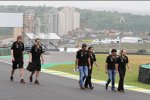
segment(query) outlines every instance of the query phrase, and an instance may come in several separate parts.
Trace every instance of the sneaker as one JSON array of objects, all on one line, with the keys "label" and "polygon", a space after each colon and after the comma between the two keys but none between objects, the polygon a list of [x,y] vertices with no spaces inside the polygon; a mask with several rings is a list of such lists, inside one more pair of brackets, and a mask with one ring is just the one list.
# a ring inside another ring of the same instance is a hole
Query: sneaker
[{"label": "sneaker", "polygon": [[33,82],[33,77],[31,75],[29,78],[30,82]]},{"label": "sneaker", "polygon": [[108,86],[109,85],[105,84],[105,89],[108,90]]},{"label": "sneaker", "polygon": [[81,90],[85,90],[85,88],[84,87],[80,87]]},{"label": "sneaker", "polygon": [[25,83],[24,79],[22,79],[19,81],[23,84],[25,84]]},{"label": "sneaker", "polygon": [[34,83],[39,85],[40,84],[38,80],[36,79]]},{"label": "sneaker", "polygon": [[90,90],[93,90],[94,88],[95,87],[90,87]]},{"label": "sneaker", "polygon": [[112,89],[112,92],[118,92],[114,89]]},{"label": "sneaker", "polygon": [[13,81],[13,76],[11,76],[10,79],[10,81]]}]

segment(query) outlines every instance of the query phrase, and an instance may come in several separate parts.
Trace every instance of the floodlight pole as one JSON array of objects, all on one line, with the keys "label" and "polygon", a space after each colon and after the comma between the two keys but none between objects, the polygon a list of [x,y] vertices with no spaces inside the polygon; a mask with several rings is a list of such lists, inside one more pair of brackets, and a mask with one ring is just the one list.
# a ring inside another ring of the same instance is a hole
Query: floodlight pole
[{"label": "floodlight pole", "polygon": [[121,27],[121,31],[119,35],[119,50],[121,50],[121,43],[122,31],[123,27],[124,19],[122,16],[120,19]]}]

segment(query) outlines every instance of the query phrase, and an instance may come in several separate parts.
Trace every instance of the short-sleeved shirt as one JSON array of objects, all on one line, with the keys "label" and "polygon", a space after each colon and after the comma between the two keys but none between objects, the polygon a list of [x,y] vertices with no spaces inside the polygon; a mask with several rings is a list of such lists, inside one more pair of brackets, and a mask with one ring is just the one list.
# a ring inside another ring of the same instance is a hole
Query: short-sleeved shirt
[{"label": "short-sleeved shirt", "polygon": [[86,49],[84,52],[81,48],[81,50],[77,51],[76,57],[78,60],[78,66],[88,66],[88,63],[89,53]]},{"label": "short-sleeved shirt", "polygon": [[124,69],[125,71],[126,67],[126,64],[129,63],[128,57],[127,56],[121,57],[123,56],[119,56],[117,60],[118,65],[118,69]]},{"label": "short-sleeved shirt", "polygon": [[30,52],[31,52],[32,56],[32,61],[40,61],[41,53],[42,55],[43,51],[42,46],[37,47],[36,45],[33,45]]},{"label": "short-sleeved shirt", "polygon": [[108,70],[114,70],[115,68],[115,66],[117,62],[117,57],[118,56],[114,57],[111,55],[109,55],[106,60],[106,63],[109,65],[107,66]]},{"label": "short-sleeved shirt", "polygon": [[90,58],[91,66],[93,66],[93,64],[96,60],[96,57],[94,53],[92,52],[93,53],[89,53]]},{"label": "short-sleeved shirt", "polygon": [[17,41],[13,43],[11,49],[12,51],[13,49],[13,54],[15,59],[22,60],[23,60],[23,57],[24,45],[22,42],[17,42]]}]

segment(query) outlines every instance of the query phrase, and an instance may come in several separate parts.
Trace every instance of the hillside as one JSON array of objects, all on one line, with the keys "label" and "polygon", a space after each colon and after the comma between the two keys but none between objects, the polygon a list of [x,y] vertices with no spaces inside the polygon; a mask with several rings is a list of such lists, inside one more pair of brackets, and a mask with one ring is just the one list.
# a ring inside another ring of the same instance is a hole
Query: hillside
[{"label": "hillside", "polygon": [[[79,11],[81,16],[81,22],[83,22],[83,20],[87,19],[87,23],[86,26],[89,27],[89,26],[97,30],[110,29],[115,29],[120,30],[120,17],[124,17],[125,21],[125,23],[123,25],[123,31],[132,31],[136,33],[145,32],[150,32],[150,16],[133,15],[128,13],[124,14],[126,13],[111,12],[107,11],[95,11],[91,10],[79,9],[77,7],[77,11]],[[15,13],[13,12],[18,13],[16,12],[20,13],[20,12],[22,13],[29,9],[35,9],[36,13],[36,15],[40,15],[41,16],[45,10],[48,10],[52,8],[53,7],[49,7],[41,6],[37,7],[17,6],[0,6],[0,12],[4,12]],[[9,33],[10,35],[11,31],[10,29],[1,29],[0,27],[0,35],[8,33]],[[60,9],[59,7],[58,9]]]}]

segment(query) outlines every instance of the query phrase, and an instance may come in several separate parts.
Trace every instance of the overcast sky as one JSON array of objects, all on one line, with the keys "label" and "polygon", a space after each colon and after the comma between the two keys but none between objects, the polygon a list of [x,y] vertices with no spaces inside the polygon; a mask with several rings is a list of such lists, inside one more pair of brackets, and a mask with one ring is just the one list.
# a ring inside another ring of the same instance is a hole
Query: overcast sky
[{"label": "overcast sky", "polygon": [[0,1],[0,5],[17,5],[34,6],[44,5],[45,4],[47,6],[59,7],[66,6],[76,7],[84,9],[88,9],[101,10],[109,10],[113,11],[116,10],[120,12],[128,12],[140,14],[150,14],[150,1]]}]

